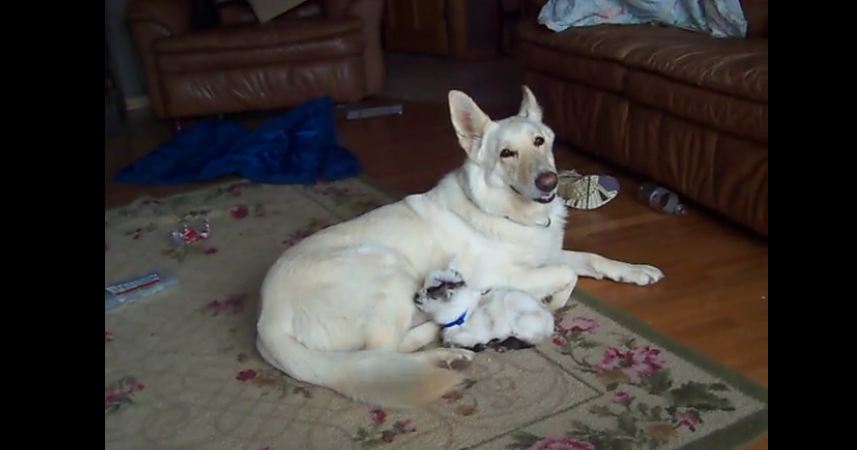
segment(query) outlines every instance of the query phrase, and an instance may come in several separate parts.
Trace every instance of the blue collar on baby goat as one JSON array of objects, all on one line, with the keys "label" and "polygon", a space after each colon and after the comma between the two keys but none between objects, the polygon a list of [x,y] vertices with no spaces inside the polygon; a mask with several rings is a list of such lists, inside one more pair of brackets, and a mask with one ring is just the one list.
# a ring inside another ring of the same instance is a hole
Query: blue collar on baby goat
[{"label": "blue collar on baby goat", "polygon": [[456,326],[460,326],[464,324],[467,313],[466,309],[457,319],[451,322],[445,324],[441,324],[440,328],[443,329],[450,328]]}]

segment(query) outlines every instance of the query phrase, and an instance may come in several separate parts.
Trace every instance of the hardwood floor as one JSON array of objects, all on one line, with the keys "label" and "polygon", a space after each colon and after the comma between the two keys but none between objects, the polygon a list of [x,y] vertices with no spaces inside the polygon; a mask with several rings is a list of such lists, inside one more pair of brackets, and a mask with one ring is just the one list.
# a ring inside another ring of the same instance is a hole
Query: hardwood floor
[{"label": "hardwood floor", "polygon": [[[641,180],[623,171],[559,144],[554,150],[559,168],[574,168],[583,173],[605,173],[618,176],[623,190],[614,201],[595,211],[571,213],[565,243],[567,248],[595,252],[617,259],[654,264],[665,272],[667,279],[651,287],[628,286],[605,281],[581,280],[579,287],[606,302],[630,313],[660,331],[764,385],[768,384],[768,242],[690,204],[688,214],[681,217],[667,216],[653,211],[636,200],[634,190]],[[456,142],[445,105],[405,104],[404,115],[351,121],[340,120],[338,125],[343,144],[357,154],[364,165],[366,174],[384,186],[403,193],[416,193],[430,188],[439,177],[459,164],[465,157]],[[170,134],[169,125],[151,120],[139,120],[123,135],[106,141],[106,173],[110,173],[151,149]],[[105,206],[112,207],[125,203],[142,193],[161,195],[176,192],[176,188],[146,188],[118,185],[105,179]],[[757,449],[768,448],[766,436],[747,448]],[[513,111],[487,111],[495,118]]]}]

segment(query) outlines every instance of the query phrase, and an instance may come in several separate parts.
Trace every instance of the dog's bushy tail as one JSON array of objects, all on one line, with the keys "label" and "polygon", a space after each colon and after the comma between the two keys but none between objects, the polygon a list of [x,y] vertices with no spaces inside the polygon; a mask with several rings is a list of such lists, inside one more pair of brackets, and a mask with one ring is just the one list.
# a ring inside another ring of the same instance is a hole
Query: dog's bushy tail
[{"label": "dog's bushy tail", "polygon": [[438,354],[443,349],[412,353],[404,353],[376,350],[345,352],[311,350],[290,336],[278,336],[273,345],[267,345],[261,338],[257,338],[257,347],[262,357],[271,364],[298,380],[327,387],[353,399],[378,406],[393,407],[415,407],[437,400],[460,384],[463,378],[458,372],[441,368],[436,365],[439,360]]}]

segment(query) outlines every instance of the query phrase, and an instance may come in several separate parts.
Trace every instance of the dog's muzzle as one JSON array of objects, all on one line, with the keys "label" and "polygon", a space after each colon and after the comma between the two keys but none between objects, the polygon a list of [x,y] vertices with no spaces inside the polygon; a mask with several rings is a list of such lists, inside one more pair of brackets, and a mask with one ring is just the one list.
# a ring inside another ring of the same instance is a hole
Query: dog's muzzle
[{"label": "dog's muzzle", "polygon": [[554,191],[535,198],[533,198],[526,196],[513,186],[509,187],[517,194],[523,197],[531,199],[533,201],[544,204],[547,204],[553,201],[556,197],[556,192]]}]

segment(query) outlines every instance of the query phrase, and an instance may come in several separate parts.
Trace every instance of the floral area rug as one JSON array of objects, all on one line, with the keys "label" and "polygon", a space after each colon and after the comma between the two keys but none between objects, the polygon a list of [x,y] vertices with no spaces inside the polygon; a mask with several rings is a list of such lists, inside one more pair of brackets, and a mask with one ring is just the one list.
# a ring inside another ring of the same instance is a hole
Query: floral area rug
[{"label": "floral area rug", "polygon": [[[239,182],[159,200],[145,199],[105,213],[105,285],[159,270],[176,276],[178,285],[156,295],[105,313],[105,448],[110,449],[360,449],[369,448],[597,450],[665,449],[682,448],[708,449],[733,448],[767,430],[767,391],[679,346],[628,317],[577,291],[568,307],[558,313],[554,339],[534,349],[505,352],[482,352],[465,372],[469,381],[460,389],[422,410],[383,410],[349,400],[326,389],[298,382],[269,367],[256,353],[254,324],[260,283],[271,264],[288,247],[317,230],[394,200],[358,179],[313,186],[266,186]],[[170,235],[182,221],[199,222],[204,218],[211,224],[210,236],[181,251],[171,245]]]}]

